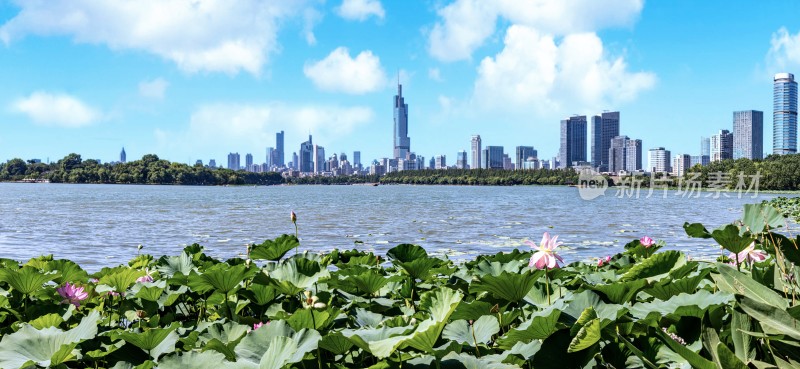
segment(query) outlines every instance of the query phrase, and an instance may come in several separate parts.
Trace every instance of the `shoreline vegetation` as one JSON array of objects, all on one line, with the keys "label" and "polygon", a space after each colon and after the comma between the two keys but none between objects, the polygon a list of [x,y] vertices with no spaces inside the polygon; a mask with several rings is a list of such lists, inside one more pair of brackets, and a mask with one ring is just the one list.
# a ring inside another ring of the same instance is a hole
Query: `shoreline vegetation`
[{"label": "shoreline vegetation", "polygon": [[[72,153],[52,164],[28,162],[21,159],[13,159],[0,164],[0,181],[67,183],[205,185],[218,186],[222,185],[337,184],[487,185],[492,186],[531,185],[587,185],[574,169],[503,170],[495,169],[462,170],[458,169],[406,171],[389,173],[383,176],[370,175],[286,177],[274,172],[258,173],[169,162],[151,154],[145,155],[142,159],[124,163],[100,163],[92,159],[83,160],[80,155]],[[757,185],[759,191],[800,191],[800,154],[787,155],[770,155],[765,160],[729,159],[711,163],[706,166],[697,165],[691,168],[681,177],[667,176],[659,173],[651,177],[640,174],[624,177],[602,176],[610,186],[629,186],[634,183],[642,188],[681,188],[692,182],[698,183],[698,188],[721,190],[747,189]]]},{"label": "shoreline vegetation", "polygon": [[715,262],[699,261],[681,252],[661,250],[666,245],[644,235],[627,243],[622,253],[566,264],[558,254],[562,243],[547,233],[527,250],[479,256],[463,263],[429,256],[421,246],[401,244],[380,255],[358,250],[335,250],[326,254],[298,253],[298,217],[291,213],[294,234],[247,246],[239,257],[221,261],[205,255],[201,245],[187,246],[180,255],[156,257],[138,252],[130,262],[90,274],[71,261],[44,256],[22,262],[0,259],[0,367],[5,368],[279,368],[580,368],[584,367],[687,368],[794,368],[800,365],[800,271],[800,237],[792,238],[784,215],[769,203],[746,205],[740,220],[710,231],[698,223],[683,225],[688,236],[714,240],[726,253]]}]

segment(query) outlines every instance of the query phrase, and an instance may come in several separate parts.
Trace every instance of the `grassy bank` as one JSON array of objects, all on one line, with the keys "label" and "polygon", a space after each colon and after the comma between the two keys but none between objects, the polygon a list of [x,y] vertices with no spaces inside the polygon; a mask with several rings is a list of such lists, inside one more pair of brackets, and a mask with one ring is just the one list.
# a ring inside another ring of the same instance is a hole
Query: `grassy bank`
[{"label": "grassy bank", "polygon": [[298,239],[288,234],[247,248],[246,257],[220,261],[207,256],[200,245],[188,246],[180,255],[156,257],[141,254],[126,264],[89,274],[73,262],[42,257],[23,262],[2,259],[0,273],[0,367],[192,368],[540,368],[613,367],[788,368],[800,365],[800,309],[797,304],[800,255],[796,241],[771,230],[786,224],[782,215],[770,205],[747,205],[742,220],[709,232],[701,224],[684,224],[687,235],[714,239],[739,261],[702,262],[676,251],[660,251],[663,244],[645,237],[631,241],[619,255],[597,255],[597,260],[561,265],[557,238],[544,237],[533,249],[481,256],[462,264],[430,256],[419,246],[405,244],[394,247],[384,256],[355,250],[296,254]]}]

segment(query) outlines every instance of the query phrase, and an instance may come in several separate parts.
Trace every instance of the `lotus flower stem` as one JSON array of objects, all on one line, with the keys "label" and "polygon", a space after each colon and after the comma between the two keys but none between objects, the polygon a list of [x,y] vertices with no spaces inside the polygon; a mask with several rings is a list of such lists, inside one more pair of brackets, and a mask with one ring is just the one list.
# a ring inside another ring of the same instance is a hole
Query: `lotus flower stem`
[{"label": "lotus flower stem", "polygon": [[545,268],[546,287],[546,291],[548,300],[548,305],[551,305],[550,288],[549,278],[548,273],[548,268]]},{"label": "lotus flower stem", "polygon": [[480,356],[480,351],[479,349],[477,340],[475,335],[474,326],[472,321],[470,321],[470,326],[474,344],[476,351],[477,358],[480,359],[481,355]]}]

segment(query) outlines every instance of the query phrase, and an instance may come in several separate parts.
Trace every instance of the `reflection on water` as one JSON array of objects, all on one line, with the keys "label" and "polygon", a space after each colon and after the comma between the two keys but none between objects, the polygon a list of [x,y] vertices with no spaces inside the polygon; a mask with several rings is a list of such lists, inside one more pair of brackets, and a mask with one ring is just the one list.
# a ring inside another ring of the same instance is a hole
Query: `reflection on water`
[{"label": "reflection on water", "polygon": [[648,198],[618,198],[613,190],[592,201],[583,201],[573,187],[359,186],[192,187],[172,186],[29,184],[0,183],[0,257],[24,260],[44,253],[74,260],[92,271],[106,265],[122,263],[136,255],[137,245],[142,244],[145,252],[155,255],[176,254],[187,244],[201,243],[212,255],[223,258],[235,257],[245,251],[245,245],[295,231],[288,215],[292,209],[297,213],[303,249],[322,251],[338,248],[357,248],[382,253],[400,243],[415,243],[423,246],[432,254],[458,258],[528,247],[524,240],[538,241],[545,230],[558,235],[568,248],[562,254],[567,261],[603,256],[620,251],[624,244],[643,235],[667,241],[668,248],[688,251],[696,257],[710,257],[720,253],[713,241],[687,238],[681,226],[685,222],[701,222],[710,228],[734,221],[740,216],[743,204],[758,202],[774,195],[762,195],[758,197],[683,198],[670,191],[664,199],[661,191]]}]

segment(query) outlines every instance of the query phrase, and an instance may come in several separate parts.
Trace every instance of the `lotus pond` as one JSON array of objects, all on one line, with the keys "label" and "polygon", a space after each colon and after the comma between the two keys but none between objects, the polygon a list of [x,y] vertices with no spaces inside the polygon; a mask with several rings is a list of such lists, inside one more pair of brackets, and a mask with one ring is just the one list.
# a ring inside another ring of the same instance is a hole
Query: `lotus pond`
[{"label": "lotus pond", "polygon": [[481,256],[463,263],[429,256],[422,247],[405,243],[394,247],[384,256],[356,250],[335,250],[327,254],[295,253],[300,241],[289,234],[248,247],[247,256],[223,261],[207,256],[200,245],[187,246],[180,255],[156,257],[141,254],[126,264],[90,274],[71,261],[44,256],[26,261],[0,260],[0,368],[301,368],[626,368],[800,368],[800,308],[797,303],[800,252],[782,214],[769,204],[747,205],[742,219],[709,232],[702,224],[684,224],[688,236],[712,239],[734,256],[713,262],[694,260],[682,252],[658,250],[665,244],[644,238],[630,241],[621,254],[555,267],[558,244],[552,238],[537,249]]}]

